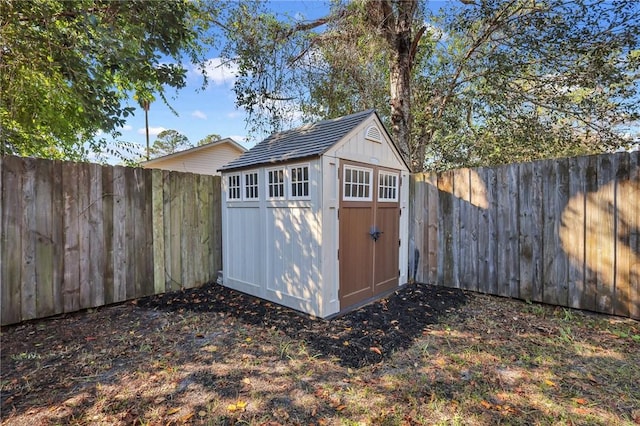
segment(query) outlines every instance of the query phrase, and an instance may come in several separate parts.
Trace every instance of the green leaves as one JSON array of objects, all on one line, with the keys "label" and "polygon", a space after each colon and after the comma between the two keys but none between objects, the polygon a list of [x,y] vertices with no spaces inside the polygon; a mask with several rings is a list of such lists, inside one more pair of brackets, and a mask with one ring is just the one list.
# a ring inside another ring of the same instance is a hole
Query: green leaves
[{"label": "green leaves", "polygon": [[[235,87],[238,105],[248,110],[252,126],[274,130],[284,127],[292,105],[300,111],[303,119],[329,118],[374,107],[395,130],[399,117],[388,105],[412,106],[404,118],[412,132],[407,135],[395,134],[401,147],[407,143],[415,170],[426,168],[442,169],[592,153],[618,149],[633,142],[627,135],[640,115],[640,52],[640,6],[634,1],[579,0],[572,2],[563,1],[499,0],[447,3],[441,11],[419,10],[410,17],[411,34],[417,42],[412,64],[400,69],[394,58],[406,47],[389,42],[388,27],[408,18],[397,1],[377,2],[364,0],[348,2],[335,1],[327,17],[313,21],[275,18],[256,3],[240,2],[230,15],[226,25],[231,36],[224,55],[238,64],[241,72]],[[410,90],[398,91],[389,83],[410,74]]]},{"label": "green leaves", "polygon": [[157,138],[151,147],[150,153],[153,158],[171,154],[186,149],[193,147],[186,136],[175,130],[164,130],[158,134]]},{"label": "green leaves", "polygon": [[131,91],[151,101],[158,95],[163,98],[164,87],[184,88],[186,80],[186,63],[202,61],[202,47],[199,37],[207,29],[208,21],[204,19],[204,6],[198,1],[179,0],[160,2],[137,0],[121,2],[82,0],[41,0],[23,1],[7,0],[0,5],[0,38],[2,42],[0,57],[0,138],[3,153],[74,159],[83,159],[86,155],[85,146],[94,151],[103,149],[104,141],[96,140],[95,135],[100,131],[115,133],[124,123],[124,119],[135,111],[127,102]]}]

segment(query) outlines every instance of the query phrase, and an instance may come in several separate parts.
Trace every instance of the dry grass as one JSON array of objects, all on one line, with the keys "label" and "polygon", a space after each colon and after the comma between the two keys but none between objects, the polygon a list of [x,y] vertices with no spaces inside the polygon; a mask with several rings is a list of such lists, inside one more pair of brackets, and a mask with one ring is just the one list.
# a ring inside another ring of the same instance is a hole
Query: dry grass
[{"label": "dry grass", "polygon": [[90,425],[147,424],[275,425],[279,424],[354,425],[464,425],[594,425],[640,425],[640,327],[639,322],[481,295],[470,295],[467,304],[435,325],[426,327],[410,348],[389,355],[379,364],[353,370],[313,353],[304,342],[291,338],[278,329],[246,324],[230,315],[210,312],[164,312],[142,309],[134,304],[119,305],[80,314],[4,328],[2,334],[2,423],[7,425],[66,424]]}]

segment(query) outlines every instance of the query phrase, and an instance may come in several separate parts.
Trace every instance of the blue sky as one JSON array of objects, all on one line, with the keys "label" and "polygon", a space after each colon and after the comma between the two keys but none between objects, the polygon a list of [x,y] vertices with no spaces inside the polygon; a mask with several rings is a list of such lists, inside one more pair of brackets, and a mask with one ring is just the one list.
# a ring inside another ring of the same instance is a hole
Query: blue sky
[{"label": "blue sky", "polygon": [[[233,69],[221,67],[218,51],[212,50],[208,56],[207,72],[210,82],[206,89],[202,89],[202,78],[194,65],[189,71],[186,87],[178,91],[172,89],[167,91],[168,102],[178,114],[177,116],[159,99],[150,105],[149,114],[150,144],[153,144],[157,134],[166,129],[176,130],[188,137],[190,143],[195,144],[207,135],[214,133],[223,137],[230,137],[249,149],[267,135],[254,136],[254,140],[247,140],[246,116],[243,110],[235,108],[235,96],[232,89],[234,80]],[[312,19],[325,16],[329,8],[328,3],[324,1],[273,1],[269,2],[270,8],[278,14],[287,14]],[[121,130],[122,136],[118,139],[138,145],[143,153],[146,146],[144,111],[138,107],[134,116],[129,118]],[[132,100],[131,104],[137,106],[136,102]],[[108,162],[118,162],[117,158]]]}]

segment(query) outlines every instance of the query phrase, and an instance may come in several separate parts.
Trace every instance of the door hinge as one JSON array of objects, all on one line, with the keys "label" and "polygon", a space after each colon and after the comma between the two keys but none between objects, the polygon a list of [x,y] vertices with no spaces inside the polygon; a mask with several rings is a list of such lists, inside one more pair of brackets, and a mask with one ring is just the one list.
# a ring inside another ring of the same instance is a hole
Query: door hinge
[{"label": "door hinge", "polygon": [[339,261],[339,248],[337,251],[337,258]]},{"label": "door hinge", "polygon": [[398,277],[402,276],[401,275],[401,271],[399,269],[398,273]]},{"label": "door hinge", "polygon": [[401,246],[401,241],[399,238],[399,246]]},{"label": "door hinge", "polygon": [[339,211],[341,210],[337,209],[337,218],[339,221]]}]

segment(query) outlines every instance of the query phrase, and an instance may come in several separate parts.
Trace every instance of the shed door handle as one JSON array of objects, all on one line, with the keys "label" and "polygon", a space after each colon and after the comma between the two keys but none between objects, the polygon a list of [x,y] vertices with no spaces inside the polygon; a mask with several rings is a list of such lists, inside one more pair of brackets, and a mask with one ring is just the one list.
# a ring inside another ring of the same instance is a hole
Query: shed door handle
[{"label": "shed door handle", "polygon": [[370,237],[374,240],[375,243],[380,237],[382,233],[384,232],[378,229],[374,226],[375,227],[372,227],[369,233]]}]

